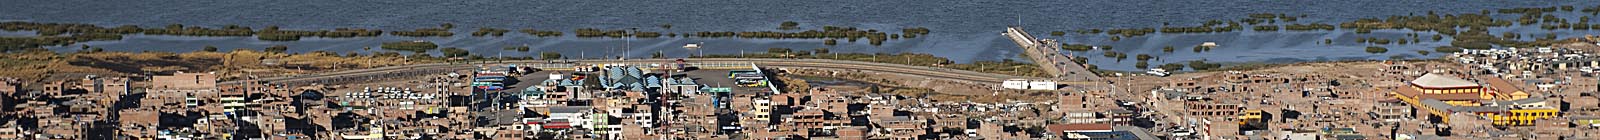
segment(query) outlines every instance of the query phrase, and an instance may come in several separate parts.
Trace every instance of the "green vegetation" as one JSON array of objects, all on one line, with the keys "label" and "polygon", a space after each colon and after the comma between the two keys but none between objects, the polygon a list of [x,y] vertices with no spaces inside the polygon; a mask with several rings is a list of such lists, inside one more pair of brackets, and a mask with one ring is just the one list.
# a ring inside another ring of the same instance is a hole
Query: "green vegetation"
[{"label": "green vegetation", "polygon": [[1197,60],[1193,61],[1189,61],[1187,66],[1197,71],[1202,71],[1209,70],[1222,67],[1221,66],[1221,64],[1215,63],[1207,63],[1202,60]]},{"label": "green vegetation", "polygon": [[1146,54],[1139,54],[1136,56],[1136,60],[1142,61],[1146,61],[1154,58],[1153,56]]},{"label": "green vegetation", "polygon": [[1292,24],[1286,25],[1283,27],[1287,30],[1296,31],[1305,31],[1328,30],[1334,30],[1335,26],[1333,25],[1317,23],[1312,23],[1314,24]]},{"label": "green vegetation", "polygon": [[520,32],[539,37],[548,37],[561,36],[563,32],[555,31],[551,31],[539,30],[528,28],[530,29],[522,29],[518,31]]},{"label": "green vegetation", "polygon": [[792,52],[792,49],[786,48],[768,48],[768,49],[767,53],[772,54],[788,54]]},{"label": "green vegetation", "polygon": [[1147,61],[1139,61],[1135,63],[1135,68],[1142,69],[1148,69],[1149,64],[1148,63]]},{"label": "green vegetation", "polygon": [[270,26],[256,33],[256,37],[260,40],[271,41],[297,41],[303,37],[341,38],[358,37],[372,37],[381,35],[384,32],[380,30],[356,29],[340,28],[332,30],[318,30],[310,31],[288,30],[281,30],[276,26]]},{"label": "green vegetation", "polygon": [[837,44],[837,43],[836,39],[825,39],[824,42],[825,46],[826,45],[832,46]]},{"label": "green vegetation", "polygon": [[283,53],[287,52],[288,48],[287,46],[281,45],[273,45],[275,46],[268,47],[263,49],[264,52],[275,53]]},{"label": "green vegetation", "polygon": [[784,30],[791,30],[798,29],[798,27],[799,23],[791,21],[787,21],[780,23],[780,27],[777,29]]},{"label": "green vegetation", "polygon": [[1052,36],[1064,36],[1066,33],[1063,31],[1053,31],[1049,34]]},{"label": "green vegetation", "polygon": [[1138,36],[1142,36],[1151,33],[1156,32],[1156,29],[1152,28],[1138,28],[1136,29],[1112,29],[1106,32],[1109,33],[1107,34],[1113,35],[1129,37]]},{"label": "green vegetation", "polygon": [[1211,20],[1200,26],[1190,27],[1164,27],[1160,29],[1160,32],[1165,33],[1202,33],[1225,32],[1229,32],[1239,30],[1243,30],[1243,26],[1236,22],[1227,22],[1225,26],[1219,26],[1224,24],[1224,22],[1217,20]]},{"label": "green vegetation", "polygon": [[391,42],[383,43],[380,48],[388,50],[409,51],[419,53],[423,53],[437,48],[439,46],[431,42],[409,41],[403,42]]},{"label": "green vegetation", "polygon": [[218,51],[218,48],[214,46],[213,46],[208,45],[203,47],[202,51],[207,52],[214,52]]},{"label": "green vegetation", "polygon": [[1375,46],[1370,46],[1365,48],[1365,51],[1369,53],[1375,53],[1373,54],[1381,53],[1385,53],[1389,50],[1387,48]]},{"label": "green vegetation", "polygon": [[472,33],[472,36],[478,36],[478,37],[490,35],[498,37],[499,36],[503,36],[506,32],[510,31],[505,29],[489,28],[479,28],[478,30]]},{"label": "green vegetation", "polygon": [[1185,66],[1184,64],[1176,63],[1168,63],[1170,64],[1165,64],[1157,66],[1159,68],[1169,71],[1177,71],[1181,70],[1186,67]]},{"label": "green vegetation", "polygon": [[1437,46],[1439,47],[1435,47],[1435,52],[1447,53],[1451,53],[1462,52],[1463,50],[1463,49],[1459,47],[1447,46]]},{"label": "green vegetation", "polygon": [[1071,51],[1075,51],[1080,52],[1092,50],[1094,46],[1083,44],[1063,44],[1062,47],[1063,49]]},{"label": "green vegetation", "polygon": [[619,38],[628,36],[627,31],[623,30],[605,30],[590,28],[583,28],[581,29],[577,29],[573,32],[579,37],[606,37]]},{"label": "green vegetation", "polygon": [[[697,32],[694,36],[701,37],[727,37],[750,38],[760,38],[783,39],[790,38],[813,39],[844,39],[853,42],[857,39],[864,38],[868,39],[869,43],[873,45],[881,45],[882,42],[889,39],[888,33],[875,30],[862,30],[852,27],[844,27],[824,26],[822,30],[810,30],[798,32],[752,31],[754,32]],[[904,37],[909,38],[913,38],[917,35],[922,34],[928,34],[927,28],[916,27],[918,28],[907,28]]]},{"label": "green vegetation", "polygon": [[69,36],[48,36],[26,37],[0,37],[0,52],[9,52],[37,48],[44,46],[64,46],[80,42],[109,40],[120,40],[123,36],[115,34],[93,33],[86,33],[84,34],[77,34]]},{"label": "green vegetation", "polygon": [[1256,31],[1267,32],[1278,31],[1279,29],[1279,27],[1278,26],[1270,25],[1264,25],[1260,26],[1254,26],[1254,30]]},{"label": "green vegetation", "polygon": [[434,28],[425,28],[423,29],[418,29],[411,31],[395,31],[391,33],[394,35],[400,36],[415,37],[447,37],[455,35],[446,29]]},{"label": "green vegetation", "polygon": [[1200,52],[1210,51],[1213,48],[1199,45],[1197,45],[1192,48],[1193,52],[1199,53]]},{"label": "green vegetation", "polygon": [[505,46],[507,47],[503,47],[502,50],[513,50],[521,52],[527,52],[531,50],[529,49],[532,49],[527,46]]},{"label": "green vegetation", "polygon": [[921,35],[926,35],[930,33],[930,30],[924,27],[915,27],[911,28],[906,28],[902,29],[902,33],[904,33],[905,38],[914,38]]},{"label": "green vegetation", "polygon": [[1174,47],[1169,45],[1170,46],[1166,46],[1161,50],[1166,53],[1170,53],[1176,50],[1175,49]]},{"label": "green vegetation", "polygon": [[1104,51],[1103,54],[1103,56],[1110,58],[1116,58],[1118,62],[1119,61],[1123,60],[1128,56],[1124,53],[1123,53],[1112,51]]},{"label": "green vegetation", "polygon": [[[1514,25],[1537,25],[1546,30],[1568,29],[1575,30],[1600,29],[1600,24],[1589,24],[1589,16],[1583,16],[1576,19],[1568,19],[1555,16],[1553,12],[1562,11],[1568,12],[1579,11],[1593,15],[1600,15],[1600,6],[1588,7],[1554,6],[1548,7],[1498,9],[1495,13],[1485,10],[1477,13],[1443,14],[1432,12],[1402,16],[1391,16],[1379,18],[1366,18],[1335,24],[1311,23],[1284,23],[1282,27],[1273,24],[1279,21],[1292,22],[1306,15],[1301,15],[1297,17],[1284,14],[1259,13],[1251,14],[1246,18],[1234,20],[1208,20],[1200,26],[1188,27],[1176,27],[1164,26],[1159,30],[1164,33],[1202,33],[1239,31],[1233,26],[1242,25],[1255,25],[1253,31],[1277,31],[1281,28],[1292,31],[1327,31],[1339,29],[1351,30],[1359,34],[1363,34],[1382,29],[1435,32],[1431,39],[1442,42],[1445,37],[1453,37],[1452,45],[1469,49],[1481,49],[1493,46],[1519,47],[1548,46],[1558,41],[1548,34],[1532,41],[1522,41],[1520,35],[1508,35],[1500,37],[1491,36],[1484,32],[1490,27],[1504,27]],[[1111,29],[1107,32],[1113,42],[1123,38],[1148,34],[1156,30],[1148,28],[1129,28],[1125,29]],[[1384,44],[1395,43],[1404,45],[1421,43],[1423,36],[1412,34],[1408,40],[1373,39],[1357,39],[1362,43]],[[1513,19],[1496,19],[1490,14],[1508,14],[1521,16]],[[1322,44],[1333,44],[1332,39],[1325,39]],[[1099,33],[1094,31],[1079,30],[1078,33]],[[1196,48],[1196,52],[1201,52],[1205,49]]]},{"label": "green vegetation", "polygon": [[470,54],[468,50],[461,49],[453,47],[449,47],[445,48],[439,49],[443,54],[443,56],[448,58],[455,57],[464,57],[469,55]]},{"label": "green vegetation", "polygon": [[1385,45],[1389,44],[1391,41],[1390,39],[1374,38],[1369,38],[1368,41],[1369,41],[1376,44]]},{"label": "green vegetation", "polygon": [[563,59],[562,55],[560,53],[554,52],[541,52],[540,54],[540,58],[544,60],[550,60]]}]

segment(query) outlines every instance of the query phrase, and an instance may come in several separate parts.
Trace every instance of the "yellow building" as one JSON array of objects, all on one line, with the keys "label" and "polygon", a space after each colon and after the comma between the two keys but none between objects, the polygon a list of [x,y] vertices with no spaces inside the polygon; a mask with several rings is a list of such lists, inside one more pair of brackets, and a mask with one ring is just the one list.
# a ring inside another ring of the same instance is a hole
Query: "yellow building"
[{"label": "yellow building", "polygon": [[1493,95],[1496,99],[1505,100],[1515,100],[1520,99],[1527,98],[1532,95],[1525,92],[1518,88],[1513,84],[1509,82],[1504,79],[1496,77],[1491,77],[1487,78],[1482,78],[1490,85],[1487,89],[1488,94]]},{"label": "yellow building", "polygon": [[1250,109],[1246,110],[1242,110],[1236,117],[1240,126],[1242,127],[1249,126],[1256,128],[1262,128],[1266,127],[1267,119],[1264,119],[1265,114],[1262,110],[1256,109]]},{"label": "yellow building", "polygon": [[1535,120],[1556,117],[1560,112],[1556,109],[1546,105],[1545,98],[1534,96],[1520,90],[1502,79],[1492,78],[1488,80],[1492,87],[1485,88],[1476,83],[1445,75],[1430,73],[1409,82],[1409,86],[1397,88],[1391,93],[1394,97],[1410,104],[1414,107],[1429,112],[1433,117],[1437,117],[1444,122],[1449,122],[1451,114],[1460,113],[1469,113],[1491,119],[1494,125],[1508,126],[1524,126],[1533,125]]}]

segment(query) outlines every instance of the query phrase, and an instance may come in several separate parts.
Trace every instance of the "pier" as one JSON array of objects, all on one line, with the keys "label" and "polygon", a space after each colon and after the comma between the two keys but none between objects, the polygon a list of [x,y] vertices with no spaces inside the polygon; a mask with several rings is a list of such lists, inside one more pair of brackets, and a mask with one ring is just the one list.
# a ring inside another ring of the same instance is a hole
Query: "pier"
[{"label": "pier", "polygon": [[1057,80],[1070,81],[1091,81],[1098,80],[1101,78],[1087,69],[1081,64],[1071,61],[1071,58],[1061,55],[1061,45],[1056,41],[1052,39],[1038,39],[1025,31],[1019,27],[1013,26],[1007,28],[1006,32],[1002,33],[1009,39],[1018,44],[1029,58]]}]

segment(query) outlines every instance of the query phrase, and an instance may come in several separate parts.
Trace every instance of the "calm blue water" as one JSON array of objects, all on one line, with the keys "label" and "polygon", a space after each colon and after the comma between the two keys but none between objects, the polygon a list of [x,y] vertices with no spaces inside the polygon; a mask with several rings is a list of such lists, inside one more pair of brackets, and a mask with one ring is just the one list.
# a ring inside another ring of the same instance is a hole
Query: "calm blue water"
[{"label": "calm blue water", "polygon": [[[67,0],[39,1],[25,0],[0,0],[0,20],[101,24],[107,26],[123,25],[160,26],[174,23],[205,26],[241,25],[260,28],[274,25],[289,29],[325,29],[347,27],[399,30],[434,27],[442,23],[453,23],[457,26],[456,37],[417,38],[388,36],[368,38],[310,39],[294,42],[269,42],[247,37],[217,37],[127,36],[125,40],[83,43],[113,51],[195,51],[208,44],[222,48],[262,48],[274,45],[288,45],[293,52],[322,51],[369,53],[382,50],[375,47],[382,42],[428,40],[450,47],[466,48],[484,56],[535,54],[531,52],[499,51],[504,46],[531,46],[534,50],[562,52],[571,57],[584,56],[596,58],[621,52],[623,44],[630,44],[627,53],[635,57],[646,57],[658,51],[674,56],[686,56],[690,53],[723,54],[764,51],[772,46],[801,49],[826,48],[838,52],[930,53],[963,62],[982,60],[1019,59],[1017,46],[998,35],[1007,26],[1021,24],[1036,35],[1077,43],[1116,46],[1116,51],[1130,53],[1130,58],[1122,61],[1101,57],[1098,51],[1072,53],[1091,56],[1091,63],[1112,70],[1135,70],[1132,55],[1151,54],[1163,58],[1151,64],[1204,59],[1215,62],[1287,62],[1358,59],[1386,59],[1392,56],[1427,57],[1414,52],[1449,43],[1426,41],[1419,45],[1391,45],[1388,54],[1369,54],[1361,51],[1366,45],[1351,42],[1358,37],[1398,37],[1410,31],[1383,31],[1371,34],[1355,34],[1342,31],[1322,32],[1248,32],[1201,34],[1171,34],[1126,38],[1113,42],[1100,35],[1047,36],[1047,32],[1099,28],[1158,27],[1166,23],[1176,26],[1193,26],[1210,19],[1239,19],[1250,13],[1283,13],[1308,16],[1298,22],[1341,22],[1361,18],[1425,13],[1432,10],[1441,13],[1463,13],[1514,7],[1544,7],[1564,5],[1593,6],[1592,1],[1512,1],[1468,0],[1464,1],[1306,0],[1259,1],[1253,0],[1192,1],[1048,0],[986,1],[940,0],[897,0],[863,1],[828,0],[806,1],[744,1],[724,0],[690,1],[574,0],[444,2],[416,0],[255,1],[233,0],[208,1],[196,0],[105,1]],[[574,28],[637,29],[645,31],[677,32],[708,31],[772,31],[782,21],[797,21],[807,30],[825,25],[847,26],[894,31],[906,27],[928,27],[932,34],[914,39],[891,40],[880,46],[867,45],[865,40],[827,47],[817,40],[666,38],[632,40],[570,37]],[[504,37],[473,37],[466,35],[477,27],[491,27],[511,29],[532,28],[566,31],[569,37],[542,38],[510,33]],[[1546,32],[1567,36],[1596,33],[1591,31],[1543,31],[1533,27],[1494,29],[1499,32],[1524,32],[1541,36]],[[1224,46],[1210,52],[1194,53],[1186,48],[1201,42],[1216,42]],[[679,49],[683,44],[706,42],[702,50]],[[1161,46],[1177,46],[1175,53],[1161,53]],[[1316,44],[1323,39],[1339,40],[1334,44]],[[57,51],[73,51],[79,47],[58,47]],[[672,24],[670,29],[659,28],[663,24]]]}]

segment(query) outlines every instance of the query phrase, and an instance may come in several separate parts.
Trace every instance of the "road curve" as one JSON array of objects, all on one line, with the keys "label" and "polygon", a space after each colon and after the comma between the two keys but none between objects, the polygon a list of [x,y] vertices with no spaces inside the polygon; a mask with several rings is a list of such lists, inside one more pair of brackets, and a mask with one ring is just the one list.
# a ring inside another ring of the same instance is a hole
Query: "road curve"
[{"label": "road curve", "polygon": [[[819,59],[771,59],[765,58],[757,59],[735,58],[690,58],[685,61],[704,63],[753,63],[765,67],[823,68],[828,69],[840,69],[888,72],[970,82],[998,83],[1008,79],[1044,79],[1037,77],[1030,77],[1016,76],[943,68],[884,63]],[[471,69],[483,63],[432,63],[428,64],[422,64],[373,68],[290,76],[262,78],[256,80],[272,83],[288,84],[323,83],[335,83],[339,81],[350,81],[373,80],[409,76],[444,73],[451,71]],[[593,64],[604,63],[662,63],[672,61],[668,59],[634,59],[630,60],[574,60],[570,62]],[[537,60],[517,60],[492,63],[490,64],[517,64],[546,63],[551,61]],[[245,81],[226,81],[218,84],[237,84]]]}]

